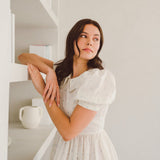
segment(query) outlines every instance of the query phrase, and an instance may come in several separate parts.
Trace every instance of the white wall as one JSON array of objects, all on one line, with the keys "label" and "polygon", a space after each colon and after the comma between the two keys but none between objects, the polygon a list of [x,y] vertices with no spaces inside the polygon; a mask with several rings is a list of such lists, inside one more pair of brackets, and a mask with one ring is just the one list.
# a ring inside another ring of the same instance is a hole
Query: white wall
[{"label": "white wall", "polygon": [[113,72],[116,78],[117,86],[117,96],[115,101],[111,106],[107,115],[105,128],[110,136],[119,156],[119,160],[156,160],[160,159],[160,154],[159,150],[160,146],[160,127],[159,123],[160,103],[159,99],[160,91],[160,84],[159,86],[160,78],[160,37],[160,1],[156,0],[132,0],[128,1],[124,0],[119,1],[117,0],[108,0],[110,1],[102,0],[99,1],[95,0],[81,1],[69,0],[66,1],[60,0],[60,39],[61,51],[60,49],[61,58],[64,58],[65,38],[72,26],[81,18],[91,18],[97,20],[100,24],[104,32],[104,45],[102,50],[100,56],[105,63],[105,66]]},{"label": "white wall", "polygon": [[55,29],[49,28],[29,28],[25,27],[21,28],[20,27],[15,29],[15,36],[16,40],[15,43],[15,59],[16,63],[20,63],[18,59],[18,56],[22,53],[26,52],[27,54],[29,51],[29,45],[34,44],[40,44],[45,45],[43,44],[48,44],[52,45],[52,48],[54,59],[53,58],[54,61],[57,60],[56,51],[57,53],[57,47],[56,49],[57,43],[57,31]]},{"label": "white wall", "polygon": [[8,63],[9,55],[9,4],[9,0],[5,0],[7,1],[0,1],[0,42],[0,51],[1,49],[0,58],[0,71],[1,75],[0,86],[0,160],[7,160],[7,151],[8,141],[7,137],[8,133],[8,107],[9,89],[9,67]]},{"label": "white wall", "polygon": [[[27,28],[23,27],[25,28],[16,28],[15,33],[16,40],[15,45],[15,59],[16,63],[20,63],[18,59],[18,56],[22,53],[28,53],[29,51],[29,45],[34,44],[48,44],[52,45],[53,53],[54,51],[53,56],[54,57],[53,61],[57,61],[57,57],[56,52],[57,52],[56,43],[56,39],[57,37],[55,29],[47,28],[49,29],[39,28],[40,29],[34,28]],[[26,105],[32,105],[32,101],[31,103],[32,98],[39,97],[40,97],[39,93],[36,91],[31,81],[27,81],[25,82],[11,83],[10,85],[9,112],[9,122],[11,123],[16,122],[20,122],[19,119],[19,109],[22,107]],[[26,91],[22,93],[22,91]]]},{"label": "white wall", "polygon": [[41,97],[39,93],[36,90],[33,85],[31,80],[29,81],[16,82],[10,83],[9,104],[9,122],[11,123],[15,123],[20,122],[19,117],[19,111],[21,107],[29,105],[32,105],[32,98],[36,98]]}]

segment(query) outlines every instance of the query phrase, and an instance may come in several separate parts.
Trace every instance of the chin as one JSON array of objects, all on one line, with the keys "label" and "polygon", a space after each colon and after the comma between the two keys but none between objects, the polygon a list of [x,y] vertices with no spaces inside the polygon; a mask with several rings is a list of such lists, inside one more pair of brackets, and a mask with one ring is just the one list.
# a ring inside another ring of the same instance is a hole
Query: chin
[{"label": "chin", "polygon": [[89,59],[89,60],[94,58],[96,55],[93,55],[93,53],[89,53],[91,54],[86,54],[81,56],[85,59]]},{"label": "chin", "polygon": [[87,57],[83,59],[87,60],[91,60],[96,56],[92,57]]},{"label": "chin", "polygon": [[[95,58],[96,54],[94,56],[93,53],[88,53],[90,54],[86,53],[81,53],[80,58],[86,60],[93,60],[91,59]],[[76,55],[77,57],[78,59],[78,55]]]}]

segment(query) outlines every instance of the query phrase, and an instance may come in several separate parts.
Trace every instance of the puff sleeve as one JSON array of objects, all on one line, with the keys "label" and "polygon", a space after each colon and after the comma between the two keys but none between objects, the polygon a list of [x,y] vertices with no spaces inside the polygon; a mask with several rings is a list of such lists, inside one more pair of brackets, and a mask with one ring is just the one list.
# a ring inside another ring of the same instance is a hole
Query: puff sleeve
[{"label": "puff sleeve", "polygon": [[84,80],[83,84],[79,87],[76,97],[77,100],[79,105],[85,108],[95,111],[97,111],[103,107],[110,104],[114,101],[116,93],[116,84],[114,76],[109,70],[100,70],[98,69],[93,72],[92,72],[84,78]]}]

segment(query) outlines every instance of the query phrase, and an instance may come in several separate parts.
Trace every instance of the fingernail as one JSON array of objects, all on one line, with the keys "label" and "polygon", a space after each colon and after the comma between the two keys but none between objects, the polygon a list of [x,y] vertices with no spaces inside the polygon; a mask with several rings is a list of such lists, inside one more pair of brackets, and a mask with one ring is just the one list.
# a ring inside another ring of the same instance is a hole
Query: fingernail
[{"label": "fingernail", "polygon": [[49,106],[50,108],[52,104],[49,104]]}]

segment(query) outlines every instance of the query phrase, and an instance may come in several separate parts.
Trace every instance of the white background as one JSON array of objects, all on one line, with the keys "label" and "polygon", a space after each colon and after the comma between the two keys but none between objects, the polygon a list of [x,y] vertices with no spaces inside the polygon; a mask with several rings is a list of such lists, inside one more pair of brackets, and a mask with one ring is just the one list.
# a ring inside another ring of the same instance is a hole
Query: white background
[{"label": "white background", "polygon": [[98,0],[82,0],[78,1],[72,0],[60,0],[60,35],[62,46],[60,53],[63,58],[65,40],[66,36],[73,25],[82,18],[91,18],[97,20],[100,24],[104,33],[104,44],[103,49],[100,54],[100,56],[105,63],[106,68],[110,69],[115,76],[117,85],[117,96],[114,102],[111,106],[107,115],[105,128],[110,136],[119,156],[119,160],[160,160],[160,154],[159,150],[160,146],[160,117],[159,119],[160,111],[160,60],[160,1],[156,0]]}]

